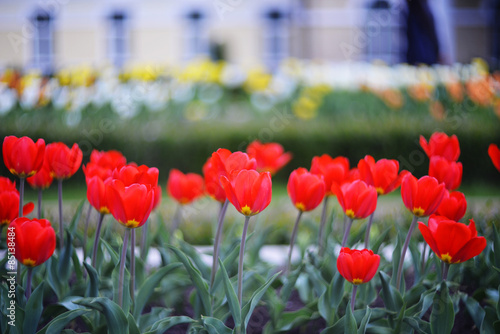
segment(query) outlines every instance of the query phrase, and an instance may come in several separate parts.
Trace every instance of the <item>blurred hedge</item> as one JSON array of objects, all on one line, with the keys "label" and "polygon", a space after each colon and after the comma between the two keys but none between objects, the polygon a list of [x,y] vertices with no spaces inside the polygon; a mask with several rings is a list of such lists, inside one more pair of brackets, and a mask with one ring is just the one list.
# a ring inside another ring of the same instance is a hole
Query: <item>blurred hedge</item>
[{"label": "blurred hedge", "polygon": [[[144,109],[130,119],[122,119],[108,106],[95,107],[90,105],[77,112],[57,110],[50,105],[34,110],[23,110],[20,106],[0,117],[0,136],[12,135],[44,138],[47,142],[62,141],[68,144],[77,142],[84,152],[85,164],[92,149],[104,150],[115,149],[122,151],[129,161],[159,167],[161,182],[166,181],[169,169],[174,167],[186,172],[201,172],[202,165],[214,150],[223,147],[232,150],[244,150],[250,141],[256,139],[279,142],[294,155],[292,162],[276,176],[276,181],[285,183],[290,171],[300,166],[310,167],[312,156],[328,153],[332,156],[343,155],[349,158],[353,165],[367,154],[380,158],[399,159],[402,168],[408,169],[418,176],[426,174],[429,162],[418,143],[419,135],[429,138],[435,130],[458,135],[462,152],[459,160],[464,164],[464,184],[494,182],[500,184],[500,174],[494,168],[487,154],[487,149],[490,142],[500,144],[500,121],[491,110],[484,109],[467,102],[453,108],[446,106],[446,117],[438,121],[428,113],[428,104],[412,102],[399,110],[388,109],[381,101],[372,95],[361,92],[337,92],[326,97],[316,117],[309,120],[299,120],[293,113],[291,105],[281,104],[266,112],[248,113],[247,101],[229,104],[211,106],[201,121],[190,121],[185,116],[186,106],[168,105],[165,109],[154,112]],[[72,182],[82,182],[84,173],[79,172]],[[1,164],[0,175],[9,175],[5,165]]]}]

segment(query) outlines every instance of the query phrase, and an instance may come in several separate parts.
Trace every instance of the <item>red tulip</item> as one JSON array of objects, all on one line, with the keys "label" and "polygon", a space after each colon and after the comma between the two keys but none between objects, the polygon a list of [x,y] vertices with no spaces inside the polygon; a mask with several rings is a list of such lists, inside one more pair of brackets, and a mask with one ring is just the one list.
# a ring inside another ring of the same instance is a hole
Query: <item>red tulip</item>
[{"label": "red tulip", "polygon": [[483,236],[478,238],[474,220],[471,219],[468,227],[464,224],[451,220],[441,216],[431,216],[428,222],[428,226],[419,221],[419,229],[428,245],[441,260],[448,264],[452,264],[464,262],[480,254],[486,246],[486,240]]},{"label": "red tulip", "polygon": [[127,164],[126,159],[121,152],[114,150],[105,151],[101,151],[93,150],[90,156],[90,162],[104,168],[110,169],[112,172],[115,168],[119,168]]},{"label": "red tulip", "polygon": [[309,211],[315,209],[322,201],[325,195],[326,189],[324,181],[322,176],[313,174],[309,172],[304,168],[298,168],[291,173],[287,185],[287,190],[291,200],[295,207],[301,211]]},{"label": "red tulip", "polygon": [[102,214],[106,214],[110,213],[109,204],[108,206],[107,188],[108,190],[107,184],[112,181],[110,177],[104,182],[99,176],[94,176],[87,179],[86,184],[87,182],[87,198],[89,202],[98,212]]},{"label": "red tulip", "polygon": [[200,197],[204,195],[204,181],[202,176],[194,173],[189,173],[185,174],[180,171],[176,169],[171,169],[167,183],[167,190],[170,196],[174,198],[178,202],[181,204],[188,204],[192,202]]},{"label": "red tulip", "polygon": [[34,175],[37,171],[41,169],[44,157],[45,147],[45,141],[42,139],[38,139],[36,143],[29,137],[24,137],[18,138],[14,136],[8,136],[4,138],[2,149],[4,162],[9,171],[13,174],[19,177],[24,178]]},{"label": "red tulip", "polygon": [[375,211],[377,203],[377,190],[372,186],[367,185],[363,180],[355,180],[354,182],[345,184],[339,187],[334,184],[332,187],[332,192],[336,194],[340,205],[347,216],[352,219],[362,219],[367,217]]},{"label": "red tulip", "polygon": [[406,175],[406,171],[399,172],[399,162],[396,160],[381,159],[376,162],[372,156],[368,155],[358,163],[358,168],[361,180],[365,181],[367,184],[375,187],[379,195],[387,194],[398,188],[404,175]]},{"label": "red tulip", "polygon": [[112,174],[112,178],[121,180],[125,186],[128,186],[135,183],[146,184],[152,187],[157,187],[158,183],[159,170],[154,167],[151,168],[145,165],[138,166],[131,164],[115,169]]},{"label": "red tulip", "polygon": [[260,173],[255,170],[248,170],[244,169],[238,172],[235,171],[230,179],[222,175],[220,181],[228,199],[235,207],[239,212],[246,216],[251,216],[257,214],[265,209],[271,201],[272,193],[272,187],[271,176],[269,172],[262,172]]},{"label": "red tulip", "polygon": [[440,156],[434,156],[430,158],[429,172],[429,176],[435,177],[440,183],[443,182],[446,188],[451,191],[457,189],[460,185],[462,180],[462,176],[463,170],[462,163],[448,160]]},{"label": "red tulip", "polygon": [[75,142],[71,149],[63,143],[59,142],[47,144],[46,151],[47,159],[49,167],[51,171],[52,176],[57,179],[66,179],[70,177],[76,173],[80,167],[82,160],[82,151]]},{"label": "red tulip", "polygon": [[110,181],[107,187],[107,200],[110,212],[117,221],[129,228],[134,228],[142,226],[147,220],[152,210],[154,203],[154,191],[152,187],[148,185],[136,183],[126,187],[123,182],[117,179]]},{"label": "red tulip", "polygon": [[232,153],[226,149],[219,149],[212,154],[212,162],[215,166],[218,171],[219,179],[220,181],[220,176],[226,176],[227,178],[231,178],[233,174],[236,175],[235,170],[237,172],[244,169],[251,170],[256,169],[257,164],[255,159],[249,157],[246,153],[240,152],[236,152]]},{"label": "red tulip", "polygon": [[451,220],[458,221],[464,216],[467,208],[467,203],[464,194],[456,191],[450,193],[446,192],[444,197],[435,214],[446,217]]},{"label": "red tulip", "polygon": [[[0,225],[3,226],[8,225],[15,219],[19,217],[19,194],[17,190],[12,190],[8,191],[4,191],[0,192]],[[23,206],[23,215],[26,215],[32,212],[34,208],[34,204],[30,202]]]},{"label": "red tulip", "polygon": [[353,284],[357,285],[369,282],[375,275],[379,266],[380,260],[380,256],[373,253],[373,251],[365,249],[361,250],[352,250],[344,246],[341,250],[337,260],[337,268],[339,272],[345,279]]},{"label": "red tulip", "polygon": [[500,150],[498,146],[494,144],[490,144],[488,149],[488,153],[494,165],[499,172],[500,170]]},{"label": "red tulip", "polygon": [[290,161],[292,157],[292,154],[288,152],[285,154],[283,146],[277,143],[267,143],[263,144],[259,141],[255,139],[247,148],[248,157],[256,159],[256,167],[259,172],[265,171],[269,171],[273,175]]},{"label": "red tulip", "polygon": [[207,160],[202,169],[204,177],[205,187],[207,193],[211,197],[219,202],[223,203],[226,199],[225,191],[220,184],[219,178],[220,180],[219,172],[216,165],[213,163],[213,159],[211,155]]},{"label": "red tulip", "polygon": [[349,161],[347,158],[340,156],[335,158],[331,158],[328,154],[323,154],[322,156],[318,157],[319,156],[313,157],[311,167],[311,173],[323,176],[326,188],[326,195],[333,195],[331,188],[334,183],[339,186],[344,183],[345,179],[349,174]]},{"label": "red tulip", "polygon": [[0,176],[0,192],[7,191],[17,191],[16,185],[15,182],[6,177]]},{"label": "red tulip", "polygon": [[38,266],[48,260],[52,255],[55,249],[56,243],[56,239],[55,232],[48,220],[44,219],[30,219],[22,217],[14,220],[10,226],[15,234],[15,257],[24,265],[30,267]]},{"label": "red tulip", "polygon": [[406,208],[412,212],[415,216],[422,217],[430,215],[436,211],[445,195],[446,192],[445,183],[439,183],[434,177],[424,176],[418,180],[409,172],[403,179],[401,183],[401,191],[402,199]]},{"label": "red tulip", "polygon": [[420,144],[422,148],[429,158],[436,156],[441,156],[450,161],[457,161],[460,154],[460,150],[458,138],[454,135],[448,137],[445,133],[440,132],[436,132],[432,134],[428,143],[422,135],[420,138]]},{"label": "red tulip", "polygon": [[34,175],[26,179],[28,183],[32,188],[37,189],[44,189],[49,188],[53,181],[53,177],[52,177],[48,163],[46,159],[45,158],[41,169]]}]

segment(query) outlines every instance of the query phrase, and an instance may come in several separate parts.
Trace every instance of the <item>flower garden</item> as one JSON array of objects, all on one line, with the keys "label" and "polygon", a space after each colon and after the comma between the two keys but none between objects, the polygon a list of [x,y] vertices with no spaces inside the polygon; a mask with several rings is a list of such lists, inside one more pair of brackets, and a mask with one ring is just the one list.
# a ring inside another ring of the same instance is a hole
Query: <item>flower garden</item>
[{"label": "flower garden", "polygon": [[[500,247],[498,186],[500,182],[500,82],[480,62],[454,67],[416,68],[408,66],[357,65],[338,67],[289,61],[274,76],[258,70],[245,72],[229,64],[199,62],[177,70],[152,67],[125,71],[81,69],[63,71],[50,78],[14,70],[4,71],[0,93],[0,125],[4,166],[0,170],[0,329],[1,333],[494,333],[500,332]],[[489,193],[467,194],[478,183]]]}]

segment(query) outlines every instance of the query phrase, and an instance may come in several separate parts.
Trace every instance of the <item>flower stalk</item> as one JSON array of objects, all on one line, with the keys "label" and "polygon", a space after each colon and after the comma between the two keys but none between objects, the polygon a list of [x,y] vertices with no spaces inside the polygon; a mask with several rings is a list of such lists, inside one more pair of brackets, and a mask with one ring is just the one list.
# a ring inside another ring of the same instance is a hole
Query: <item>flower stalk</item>
[{"label": "flower stalk", "polygon": [[345,226],[345,230],[343,238],[341,247],[343,248],[346,245],[348,237],[353,221],[353,219],[349,217],[345,216],[347,217],[347,223]]},{"label": "flower stalk", "polygon": [[59,245],[59,249],[62,250],[64,245],[64,236],[63,219],[63,215],[62,204],[63,206],[62,199],[62,185],[63,179],[58,179],[58,195],[59,215],[59,236],[60,240]]},{"label": "flower stalk", "polygon": [[292,233],[290,244],[290,246],[288,256],[288,260],[286,269],[286,273],[288,273],[290,272],[291,262],[291,258],[294,245],[298,230],[298,227],[303,211],[299,210],[299,212],[296,219]]},{"label": "flower stalk", "polygon": [[242,290],[243,270],[243,266],[244,254],[246,239],[247,232],[250,218],[250,216],[245,216],[245,220],[243,230],[240,249],[239,255],[238,274],[238,299],[240,307],[241,309],[242,303]]},{"label": "flower stalk", "polygon": [[32,267],[28,267],[27,270],[27,283],[26,290],[25,295],[26,293],[26,299],[29,300],[31,294],[32,284],[33,269]]},{"label": "flower stalk", "polygon": [[218,260],[221,240],[223,225],[227,209],[229,204],[229,200],[227,198],[222,205],[219,212],[218,219],[214,243],[213,258],[211,277],[210,286],[212,288],[214,283],[218,265]]},{"label": "flower stalk", "polygon": [[398,267],[396,285],[396,289],[399,290],[400,286],[403,267],[405,256],[408,248],[412,233],[416,225],[418,217],[414,215],[407,235],[403,247],[401,256]]},{"label": "flower stalk", "polygon": [[325,196],[324,198],[321,217],[319,232],[319,243],[318,241],[319,249],[319,256],[323,257],[325,250],[325,242],[326,236],[324,236],[324,232],[326,223],[327,208],[328,200],[329,196]]},{"label": "flower stalk", "polygon": [[121,308],[123,306],[124,278],[125,266],[126,260],[126,256],[128,244],[129,233],[129,229],[127,227],[125,234],[122,247],[122,251],[120,260],[119,275],[118,289],[119,289],[118,300],[118,304]]},{"label": "flower stalk", "polygon": [[92,267],[96,268],[96,264],[97,252],[99,245],[101,229],[104,217],[104,213],[99,213],[99,215],[97,227],[95,235],[95,238],[93,246],[92,258],[91,261]]},{"label": "flower stalk", "polygon": [[359,286],[354,284],[353,286],[351,298],[351,311],[354,312],[355,301],[358,287]]}]

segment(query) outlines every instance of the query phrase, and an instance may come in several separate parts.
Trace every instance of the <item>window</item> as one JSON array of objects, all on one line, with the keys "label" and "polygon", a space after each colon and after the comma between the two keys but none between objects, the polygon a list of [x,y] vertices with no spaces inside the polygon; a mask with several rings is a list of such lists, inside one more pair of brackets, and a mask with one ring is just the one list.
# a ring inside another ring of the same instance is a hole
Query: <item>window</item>
[{"label": "window", "polygon": [[272,9],[265,14],[264,49],[264,62],[267,66],[269,70],[273,71],[278,67],[282,60],[288,56],[288,26],[287,28],[288,21],[284,12],[278,9]]},{"label": "window", "polygon": [[128,28],[127,25],[128,19],[126,13],[122,11],[115,11],[110,15],[108,19],[109,23],[108,44],[108,57],[112,64],[118,68],[122,67],[128,58],[129,52]]},{"label": "window", "polygon": [[185,40],[186,43],[185,48],[185,58],[188,60],[195,58],[199,56],[204,56],[209,54],[208,34],[205,28],[205,23],[206,18],[203,12],[199,10],[193,10],[187,14],[186,18],[186,22],[187,26]]},{"label": "window", "polygon": [[42,10],[37,10],[31,20],[34,29],[32,63],[33,67],[40,70],[44,74],[52,72],[53,62],[53,18],[50,13]]},{"label": "window", "polygon": [[364,28],[367,38],[366,55],[366,61],[381,60],[388,64],[393,64],[401,61],[401,51],[400,40],[402,33],[402,27],[400,23],[400,10],[393,9],[390,2],[386,0],[377,0],[372,2],[367,11],[367,16]]}]

